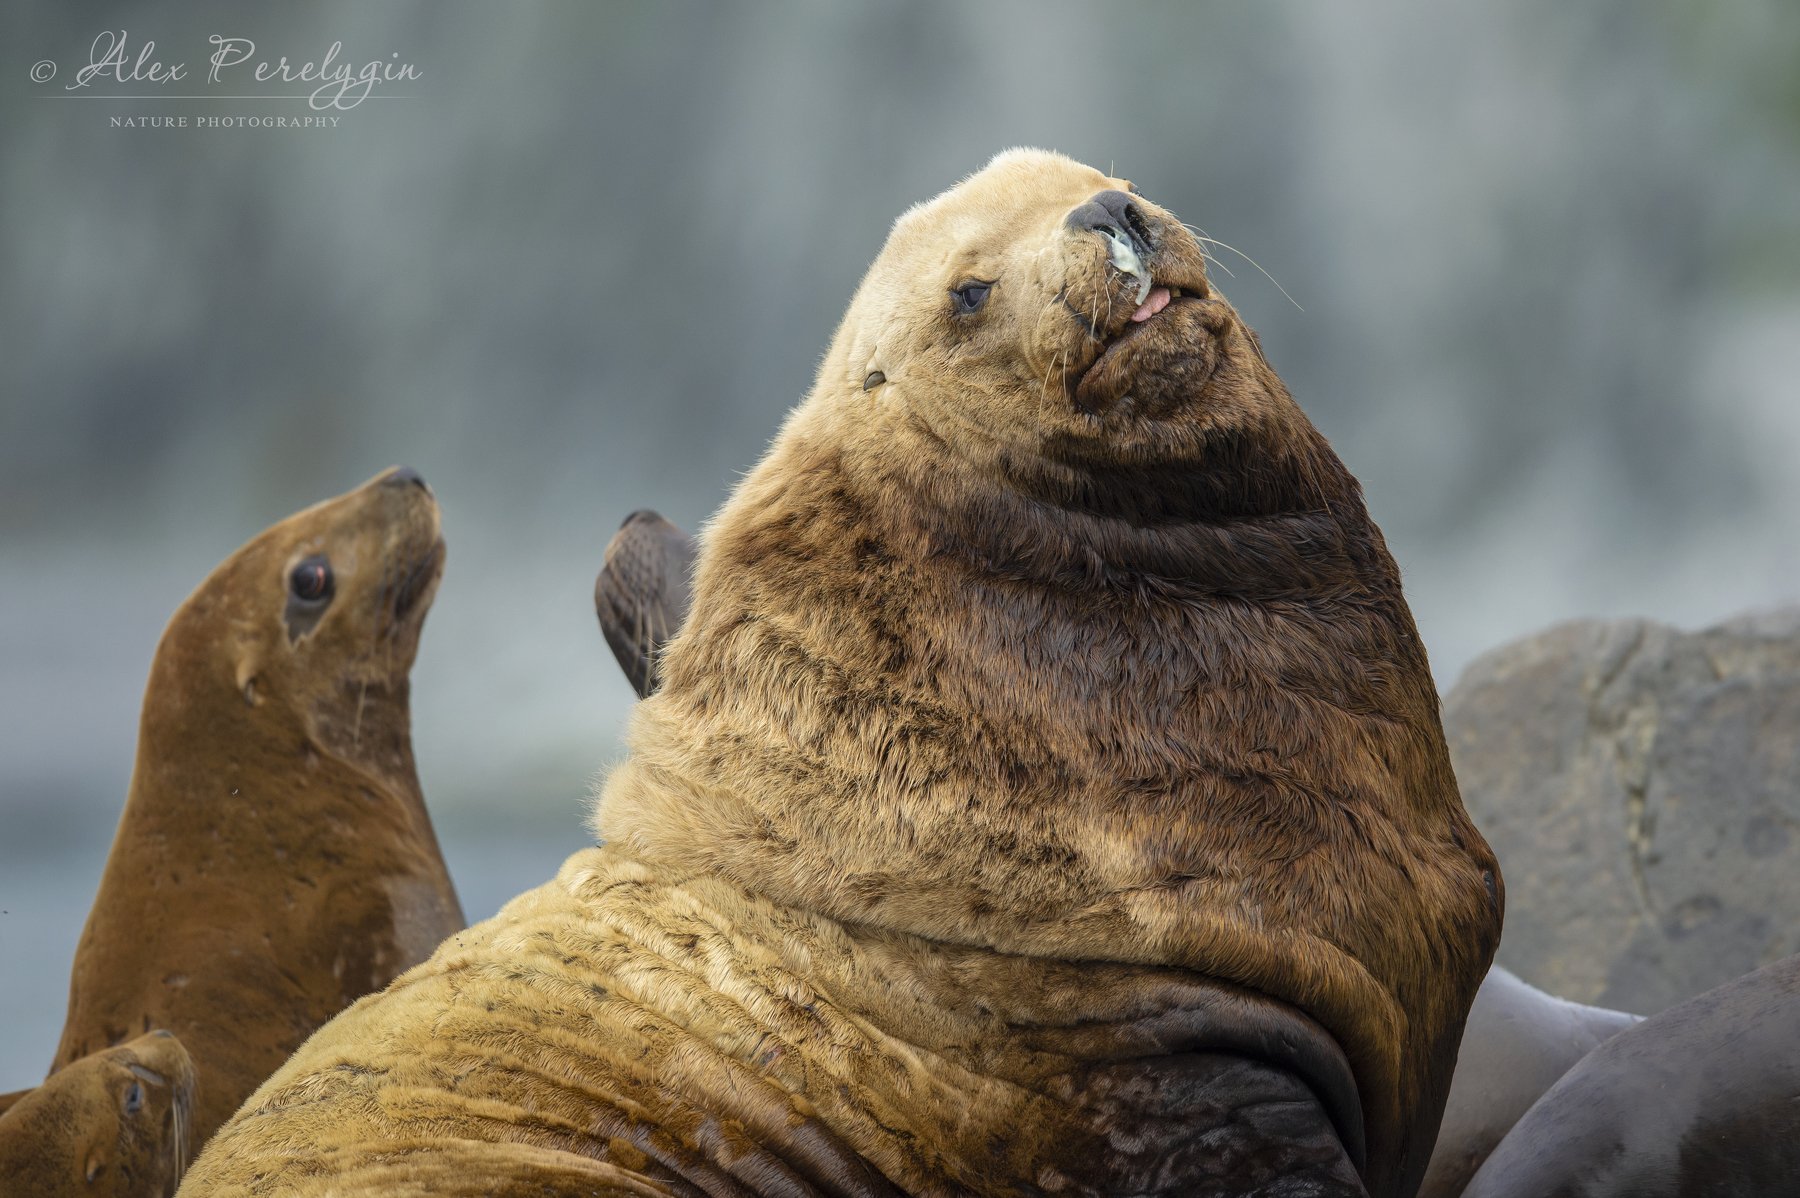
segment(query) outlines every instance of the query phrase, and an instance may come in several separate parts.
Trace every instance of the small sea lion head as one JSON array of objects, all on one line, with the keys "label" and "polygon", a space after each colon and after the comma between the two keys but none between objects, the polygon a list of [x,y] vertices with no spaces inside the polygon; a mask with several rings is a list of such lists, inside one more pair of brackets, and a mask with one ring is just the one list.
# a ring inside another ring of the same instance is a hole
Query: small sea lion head
[{"label": "small sea lion head", "polygon": [[193,1153],[191,1116],[196,1084],[195,1066],[181,1042],[167,1031],[154,1031],[124,1044],[85,1056],[54,1074],[0,1118],[0,1172],[22,1193],[50,1196],[81,1195],[94,1198],[172,1196]]},{"label": "small sea lion head", "polygon": [[154,720],[193,725],[191,704],[227,706],[285,737],[299,730],[306,741],[354,758],[385,747],[378,729],[406,710],[407,682],[423,622],[441,576],[445,553],[437,502],[421,477],[411,469],[394,467],[352,491],[289,516],[255,537],[218,567],[176,613],[157,653],[156,673],[177,675],[164,691],[153,675],[152,688],[160,695],[182,694],[188,702],[145,705],[146,731]]},{"label": "small sea lion head", "polygon": [[1270,440],[1284,434],[1293,404],[1261,354],[1255,336],[1208,280],[1202,239],[1131,184],[1055,153],[1014,149],[956,187],[902,214],[854,299],[823,370],[821,391],[836,390],[844,403],[898,412],[914,427],[1035,491],[1066,492],[1080,488],[1067,469],[1134,469],[1196,454],[1198,444],[1225,431],[1268,429]]}]

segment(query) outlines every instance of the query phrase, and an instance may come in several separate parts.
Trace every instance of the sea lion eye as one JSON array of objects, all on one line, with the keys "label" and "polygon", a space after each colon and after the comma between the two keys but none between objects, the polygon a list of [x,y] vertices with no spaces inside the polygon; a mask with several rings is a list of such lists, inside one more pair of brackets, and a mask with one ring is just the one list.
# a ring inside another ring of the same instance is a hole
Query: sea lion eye
[{"label": "sea lion eye", "polygon": [[984,303],[993,286],[993,282],[968,281],[952,289],[958,311],[965,314],[974,312]]},{"label": "sea lion eye", "polygon": [[305,559],[293,568],[289,580],[290,589],[295,597],[306,602],[320,602],[330,597],[333,587],[333,575],[328,561],[323,557],[316,556]]},{"label": "sea lion eye", "polygon": [[143,1104],[143,1092],[141,1084],[134,1080],[125,1092],[123,1097],[122,1106],[124,1113],[129,1116],[138,1113]]}]

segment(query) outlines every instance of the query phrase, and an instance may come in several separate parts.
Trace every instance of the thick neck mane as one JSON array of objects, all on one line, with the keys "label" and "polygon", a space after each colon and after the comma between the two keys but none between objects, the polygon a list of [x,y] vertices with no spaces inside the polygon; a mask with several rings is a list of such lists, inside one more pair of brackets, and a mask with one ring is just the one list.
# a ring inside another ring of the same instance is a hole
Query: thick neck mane
[{"label": "thick neck mane", "polygon": [[[1192,472],[1250,467],[1261,475],[1234,490],[1189,479],[1185,515],[1136,524],[1108,509],[1144,500],[1099,474],[1065,464],[958,463],[925,430],[883,428],[881,441],[846,433],[830,410],[804,406],[705,535],[690,618],[667,652],[664,687],[637,709],[629,757],[608,780],[595,820],[602,838],[630,856],[724,877],[776,901],[856,925],[1036,957],[1183,967],[1260,991],[1306,1009],[1340,1040],[1358,1073],[1373,1126],[1392,1130],[1415,1085],[1450,1066],[1465,999],[1433,983],[1448,968],[1479,976],[1494,926],[1438,721],[1435,690],[1391,560],[1350,476],[1296,408],[1280,452],[1243,462],[1244,443],[1215,439],[1220,461],[1193,454]],[[1086,497],[1085,511],[1050,501],[1059,489]]]}]

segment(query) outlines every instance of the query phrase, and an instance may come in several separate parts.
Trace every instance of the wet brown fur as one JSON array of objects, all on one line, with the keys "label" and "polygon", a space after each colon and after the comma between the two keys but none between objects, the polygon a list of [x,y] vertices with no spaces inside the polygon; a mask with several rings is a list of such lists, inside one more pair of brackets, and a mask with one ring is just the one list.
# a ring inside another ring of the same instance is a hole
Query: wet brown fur
[{"label": "wet brown fur", "polygon": [[[1494,860],[1462,810],[1438,721],[1436,692],[1394,568],[1353,479],[1281,387],[1248,329],[1205,281],[1199,244],[1153,204],[1156,277],[1190,292],[1140,330],[1128,320],[1136,299],[1093,233],[1066,229],[1065,214],[1117,181],[1055,155],[1019,151],[903,218],[854,299],[809,397],[704,535],[691,615],[663,658],[664,686],[637,709],[627,759],[608,780],[595,820],[606,843],[323,1031],[255,1097],[200,1163],[190,1193],[324,1193],[331,1176],[424,1182],[411,1150],[429,1143],[444,1173],[466,1151],[470,1193],[497,1186],[495,1141],[566,1153],[565,1172],[541,1192],[610,1192],[590,1169],[624,1169],[675,1194],[710,1168],[766,1194],[783,1168],[799,1168],[828,1193],[1111,1192],[1156,1184],[1121,1144],[1163,1145],[1160,1119],[1210,1119],[1199,1110],[1152,1111],[1173,1054],[1205,1050],[1226,1002],[1253,1028],[1323,1026],[1348,1058],[1368,1142],[1363,1181],[1376,1198],[1410,1194],[1425,1166],[1466,1012],[1499,937],[1501,895]],[[971,277],[996,284],[982,312],[957,314],[949,291]]]},{"label": "wet brown fur", "polygon": [[173,1194],[197,1143],[191,1118],[197,1080],[192,1060],[177,1038],[166,1032],[155,1032],[81,1058],[51,1075],[43,1084],[22,1096],[0,1119],[0,1193],[35,1198],[166,1198]]},{"label": "wet brown fur", "polygon": [[[261,533],[218,567],[177,610],[158,646],[147,687],[131,789],[72,970],[69,1009],[54,1068],[149,1029],[172,1029],[194,1056],[200,1080],[194,1127],[200,1144],[320,1023],[422,959],[464,922],[420,794],[411,748],[407,677],[443,561],[437,506],[421,485],[385,483],[385,477],[293,516]],[[290,609],[288,575],[295,564],[316,553],[329,557],[336,590],[315,621]]]}]

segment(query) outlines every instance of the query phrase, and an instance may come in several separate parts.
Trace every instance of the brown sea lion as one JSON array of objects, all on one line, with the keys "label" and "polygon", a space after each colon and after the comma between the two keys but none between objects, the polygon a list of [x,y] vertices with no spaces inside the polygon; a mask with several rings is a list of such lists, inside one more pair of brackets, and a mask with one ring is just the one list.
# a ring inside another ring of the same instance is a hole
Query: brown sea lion
[{"label": "brown sea lion", "polygon": [[679,626],[690,604],[690,577],[696,550],[692,538],[654,511],[640,510],[629,515],[606,547],[603,564],[595,583],[595,606],[604,636],[639,697],[648,696],[659,683],[657,668],[662,649]]},{"label": "brown sea lion", "polygon": [[1652,1016],[1603,1043],[1575,1065],[1531,1107],[1490,1155],[1464,1192],[1465,1198],[1762,1198],[1800,1191],[1800,956],[1784,959]]},{"label": "brown sea lion", "polygon": [[54,1068],[151,1028],[172,1029],[194,1057],[200,1080],[194,1127],[200,1143],[313,1031],[342,1008],[423,959],[464,922],[420,793],[411,750],[408,675],[444,558],[437,504],[416,472],[397,468],[342,496],[303,511],[265,530],[220,565],[176,611],[157,648],[148,683],[129,795],[72,970],[69,1010]]},{"label": "brown sea lion", "polygon": [[1211,289],[1195,237],[1124,183],[1052,153],[1016,151],[901,219],[853,301],[807,398],[707,531],[691,608],[595,812],[604,843],[327,1026],[273,1076],[204,1151],[183,1193],[1123,1194],[1410,1195],[1426,1167],[1464,1018],[1499,936],[1501,896],[1495,861],[1461,808],[1438,721],[1436,691],[1394,567],[1351,476],[1287,394],[1239,316]]},{"label": "brown sea lion", "polygon": [[1538,990],[1496,964],[1481,984],[1466,1023],[1442,1123],[1420,1194],[1421,1198],[1454,1198],[1462,1192],[1477,1169],[1532,1104],[1576,1063],[1604,1041],[1641,1021],[1637,1015],[1567,1001]]},{"label": "brown sea lion", "polygon": [[[1456,1198],[1488,1155],[1526,1110],[1576,1062],[1609,1037],[1640,1021],[1637,1015],[1567,1001],[1535,988],[1497,964],[1491,967],[1478,991],[1464,1028],[1444,1116],[1420,1192],[1421,1198]],[[605,627],[636,626],[639,635],[609,639],[623,669],[644,697],[659,685],[654,666],[667,640],[686,617],[693,542],[680,529],[653,513],[634,512],[609,548],[602,580],[613,613],[656,611],[656,621],[615,619]],[[642,539],[632,553],[614,553],[630,533]],[[681,546],[686,552],[645,553],[646,547]]]},{"label": "brown sea lion", "polygon": [[0,1194],[22,1198],[167,1198],[174,1193],[195,1145],[192,1117],[197,1074],[190,1056],[172,1032],[156,1031],[74,1061],[22,1096],[0,1119]]}]

